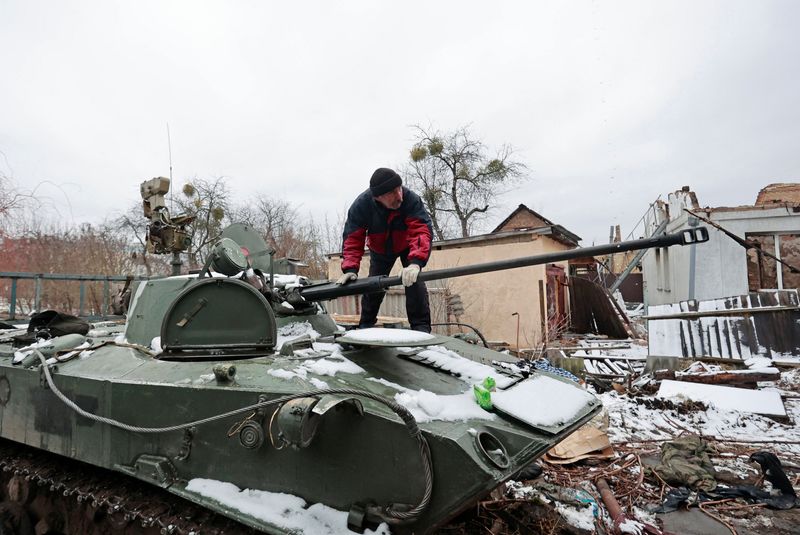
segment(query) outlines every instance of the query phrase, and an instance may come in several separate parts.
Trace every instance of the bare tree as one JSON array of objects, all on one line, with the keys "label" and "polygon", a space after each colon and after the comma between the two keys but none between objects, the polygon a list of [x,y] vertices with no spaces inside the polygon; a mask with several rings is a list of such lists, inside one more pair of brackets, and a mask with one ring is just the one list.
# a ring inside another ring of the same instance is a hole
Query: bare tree
[{"label": "bare tree", "polygon": [[17,186],[12,178],[0,172],[0,220],[6,230],[19,225],[22,219],[26,217],[25,211],[29,208],[36,206],[42,202],[34,196],[35,191],[26,191],[22,190]]},{"label": "bare tree", "polygon": [[194,215],[195,219],[189,229],[191,241],[191,246],[187,253],[191,269],[198,269],[205,260],[210,246],[216,242],[224,227],[223,222],[231,208],[229,191],[224,177],[207,180],[194,177],[185,183],[182,189],[183,196],[176,196],[175,201],[178,208],[176,214]]},{"label": "bare tree", "polygon": [[497,198],[525,178],[527,169],[524,164],[513,159],[513,149],[505,144],[490,157],[486,146],[479,140],[474,138],[468,127],[463,127],[451,132],[442,132],[415,125],[415,142],[410,151],[410,162],[403,171],[407,182],[418,191],[431,217],[437,240],[445,239],[460,233],[461,238],[469,236],[491,208]]},{"label": "bare tree", "polygon": [[155,275],[167,275],[169,271],[169,263],[166,257],[162,255],[155,255],[148,252],[147,247],[147,228],[149,220],[144,216],[141,202],[136,202],[130,206],[128,210],[113,219],[107,224],[115,231],[123,236],[126,247],[134,264],[134,270],[138,274],[142,274],[140,270],[144,270],[144,275],[148,277]]}]

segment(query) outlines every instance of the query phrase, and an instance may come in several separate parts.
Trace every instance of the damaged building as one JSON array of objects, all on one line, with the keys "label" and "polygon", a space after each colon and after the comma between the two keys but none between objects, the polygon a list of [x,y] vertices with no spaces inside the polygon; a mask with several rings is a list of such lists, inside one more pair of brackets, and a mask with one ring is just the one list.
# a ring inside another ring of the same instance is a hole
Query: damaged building
[{"label": "damaged building", "polygon": [[710,231],[709,242],[699,246],[654,250],[642,259],[645,304],[648,308],[650,353],[656,355],[702,356],[741,358],[756,356],[779,357],[786,354],[796,355],[800,341],[797,286],[800,281],[800,272],[794,267],[800,265],[800,184],[769,184],[759,192],[753,205],[730,207],[701,207],[696,195],[688,186],[668,195],[667,201],[654,202],[645,219],[648,236],[674,232],[703,225]]}]

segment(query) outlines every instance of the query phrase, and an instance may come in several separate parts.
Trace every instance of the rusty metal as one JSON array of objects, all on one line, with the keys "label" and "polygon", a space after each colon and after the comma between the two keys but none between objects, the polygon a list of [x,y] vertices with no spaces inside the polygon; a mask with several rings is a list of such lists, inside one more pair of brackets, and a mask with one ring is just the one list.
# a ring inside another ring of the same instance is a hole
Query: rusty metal
[{"label": "rusty metal", "polygon": [[651,535],[664,535],[661,530],[652,525],[631,520],[625,514],[605,479],[601,477],[595,480],[595,485],[600,493],[603,502],[612,520],[614,533],[629,533],[629,530],[620,527],[629,522],[637,522],[640,533],[645,533]]}]

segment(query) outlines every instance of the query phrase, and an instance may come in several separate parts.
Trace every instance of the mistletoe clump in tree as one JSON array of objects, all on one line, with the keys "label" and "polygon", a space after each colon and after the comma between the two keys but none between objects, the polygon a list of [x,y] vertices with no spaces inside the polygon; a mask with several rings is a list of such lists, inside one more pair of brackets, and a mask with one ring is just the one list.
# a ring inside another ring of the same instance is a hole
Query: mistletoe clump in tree
[{"label": "mistletoe clump in tree", "polygon": [[466,237],[476,230],[499,196],[513,188],[517,183],[525,178],[526,166],[512,158],[513,149],[505,144],[491,157],[485,144],[473,137],[467,126],[451,132],[431,131],[415,125],[416,138],[410,153],[410,163],[404,170],[406,181],[421,197],[431,217],[436,238],[441,240],[457,236]]}]

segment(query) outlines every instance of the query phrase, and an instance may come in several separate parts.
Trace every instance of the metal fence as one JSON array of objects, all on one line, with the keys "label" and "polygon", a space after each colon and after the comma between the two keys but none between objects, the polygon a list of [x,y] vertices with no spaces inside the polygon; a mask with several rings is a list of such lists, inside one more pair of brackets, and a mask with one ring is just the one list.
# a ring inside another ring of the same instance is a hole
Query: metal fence
[{"label": "metal fence", "polygon": [[[0,272],[0,315],[10,320],[46,309],[54,309],[84,317],[96,318],[109,316],[114,290],[112,283],[124,283],[128,281],[148,280],[156,277],[116,275],[56,274],[48,273]],[[406,318],[404,289],[400,288],[389,288],[378,315],[402,318]],[[449,292],[446,288],[436,288],[428,287],[433,324],[448,322],[447,299]],[[356,316],[360,314],[360,296],[347,296],[326,302],[326,308],[330,313]]]},{"label": "metal fence", "polygon": [[778,360],[782,358],[795,358],[800,355],[800,297],[797,290],[762,290],[745,295],[701,301],[691,300],[677,303],[650,306],[644,319],[648,320],[648,335],[649,354],[658,356],[705,357],[732,359],[746,359],[757,356],[769,357]]},{"label": "metal fence", "polygon": [[0,272],[0,287],[2,291],[2,306],[0,313],[6,312],[8,319],[13,320],[20,314],[26,314],[40,311],[44,308],[56,308],[63,312],[73,313],[79,316],[108,316],[112,294],[112,283],[124,283],[129,280],[148,280],[148,277],[137,277],[121,275],[98,275],[9,272]]}]

